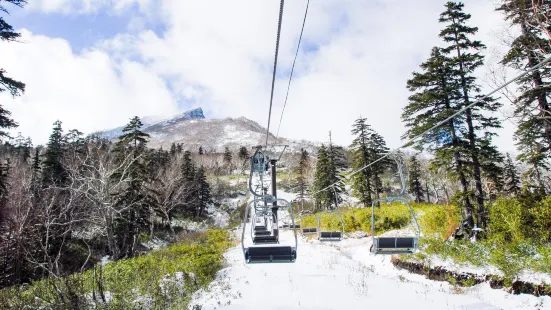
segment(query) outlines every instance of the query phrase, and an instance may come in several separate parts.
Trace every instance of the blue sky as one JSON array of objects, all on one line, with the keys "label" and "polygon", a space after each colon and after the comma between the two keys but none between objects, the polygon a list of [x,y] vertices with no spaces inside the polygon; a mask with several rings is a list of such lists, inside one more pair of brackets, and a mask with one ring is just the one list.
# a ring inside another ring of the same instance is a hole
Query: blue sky
[{"label": "blue sky", "polygon": [[101,9],[97,12],[92,12],[84,14],[70,14],[54,12],[49,13],[33,10],[14,8],[12,9],[8,18],[13,27],[17,29],[25,28],[36,35],[42,35],[54,38],[62,38],[68,41],[71,45],[74,51],[78,53],[84,49],[92,47],[98,42],[112,38],[121,33],[135,33],[141,30],[146,29],[154,31],[159,36],[161,36],[165,28],[162,23],[143,18],[144,24],[142,29],[133,29],[129,27],[132,19],[141,15],[137,7],[133,5],[119,14],[111,13],[106,9]]},{"label": "blue sky", "polygon": [[[265,126],[270,93],[279,1],[265,0],[116,0],[34,0],[24,9],[12,8],[7,20],[17,29],[27,28],[22,43],[0,44],[0,64],[14,77],[27,83],[28,90],[24,96],[15,99],[0,97],[21,125],[17,130],[41,143],[46,141],[53,122],[58,118],[69,128],[77,128],[86,133],[119,126],[133,116],[171,114],[201,105],[208,118],[247,117]],[[372,126],[387,139],[389,146],[397,146],[405,129],[400,117],[409,95],[404,83],[428,56],[432,47],[440,43],[438,17],[443,8],[443,1],[435,0],[395,1],[324,0],[311,2],[280,135],[288,138],[325,141],[330,129],[337,144],[347,145],[351,142],[350,126],[359,115],[367,117]],[[274,119],[279,119],[306,6],[306,0],[285,1],[273,114]],[[491,32],[503,25],[503,18],[489,1],[465,0],[467,11],[473,15],[472,23],[480,27],[478,38],[491,48],[500,46]],[[497,144],[513,149],[510,127]],[[87,5],[93,7],[85,12],[81,9]]]}]

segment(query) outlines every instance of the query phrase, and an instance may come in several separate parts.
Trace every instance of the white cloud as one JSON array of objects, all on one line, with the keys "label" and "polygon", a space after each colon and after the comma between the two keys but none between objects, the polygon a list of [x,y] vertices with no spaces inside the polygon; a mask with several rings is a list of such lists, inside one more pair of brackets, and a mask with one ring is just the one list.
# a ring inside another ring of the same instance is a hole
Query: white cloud
[{"label": "white cloud", "polygon": [[143,115],[176,112],[176,105],[163,80],[143,65],[132,61],[123,61],[117,64],[104,52],[97,50],[88,50],[79,55],[74,54],[66,40],[38,36],[23,30],[22,44],[13,43],[0,45],[0,56],[7,71],[12,77],[25,82],[27,86],[25,95],[13,99],[6,95],[0,97],[1,104],[11,111],[15,120],[21,125],[17,130],[32,137],[35,142],[44,143],[50,134],[53,122],[59,119],[66,130],[76,128],[87,133],[127,123],[129,118],[135,115]]},{"label": "white cloud", "polygon": [[[19,102],[49,109],[50,103],[39,98],[50,97],[52,104],[65,107],[59,118],[75,119],[81,129],[118,126],[127,118],[119,115],[134,106],[133,115],[156,114],[174,109],[175,104],[160,78],[168,79],[174,97],[187,100],[194,99],[198,105],[203,107],[208,117],[245,116],[266,126],[279,1],[199,1],[163,0],[154,8],[166,25],[166,32],[159,36],[147,30],[137,35],[122,34],[108,41],[98,43],[97,50],[74,56],[64,42],[42,37],[27,37],[32,44],[20,45],[13,43],[0,49],[1,60],[11,51],[10,73],[29,84],[29,91]],[[331,129],[335,142],[346,145],[351,141],[350,128],[353,121],[361,114],[386,138],[390,146],[397,146],[404,131],[400,116],[409,94],[405,87],[406,81],[428,55],[432,46],[442,44],[437,36],[442,26],[438,22],[438,17],[443,8],[442,2],[429,0],[409,1],[387,0],[383,1],[328,0],[311,2],[303,40],[303,46],[315,44],[319,48],[316,52],[300,53],[280,134],[285,137],[325,141]],[[276,132],[287,84],[287,76],[293,59],[306,1],[286,1],[284,13],[280,51],[279,68],[271,126],[272,132]],[[500,14],[494,11],[491,3],[468,0],[464,9],[473,15],[472,24],[480,27],[478,37],[490,47],[502,48],[490,33],[504,23]],[[110,6],[122,10],[139,2],[140,7],[152,6],[154,2],[146,0],[93,1],[41,0],[38,5],[45,11],[63,11],[67,8],[86,8],[90,12]],[[45,126],[31,120],[30,131],[24,130],[23,122],[33,118],[21,111],[15,116],[22,124],[22,130],[29,134],[50,128],[50,119]],[[511,128],[506,128],[496,143],[505,151],[514,150],[511,138]],[[73,73],[70,84],[60,77],[55,79],[48,74],[51,67]],[[81,112],[90,102],[103,102],[100,113],[89,107],[86,113]],[[52,57],[47,63],[43,63],[42,44],[51,49]],[[81,90],[65,93],[63,85],[73,85],[72,79]],[[130,61],[140,58],[145,65]],[[9,107],[16,113],[17,102]],[[117,69],[124,73],[119,78],[116,74]],[[144,98],[162,98],[149,101]],[[130,70],[140,72],[131,75]],[[24,57],[15,57],[21,52]]]}]

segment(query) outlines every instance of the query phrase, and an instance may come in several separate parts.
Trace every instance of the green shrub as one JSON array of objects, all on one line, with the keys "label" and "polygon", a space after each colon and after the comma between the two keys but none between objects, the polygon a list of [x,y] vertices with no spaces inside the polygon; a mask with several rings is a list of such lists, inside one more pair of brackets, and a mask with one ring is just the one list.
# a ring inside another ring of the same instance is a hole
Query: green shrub
[{"label": "green shrub", "polygon": [[524,240],[522,225],[523,214],[522,209],[523,209],[521,203],[513,199],[499,198],[490,208],[488,226],[488,237],[495,240],[495,242],[518,242]]},{"label": "green shrub", "polygon": [[[224,230],[211,230],[205,233],[195,236],[194,239],[162,249],[152,251],[148,254],[130,259],[113,262],[103,266],[97,266],[85,272],[58,279],[45,279],[23,286],[9,288],[0,291],[0,304],[7,309],[33,308],[56,309],[85,309],[89,308],[112,309],[138,309],[142,308],[165,309],[180,309],[185,307],[191,298],[191,294],[198,289],[204,287],[213,280],[217,271],[222,267],[224,251],[231,245],[228,232]],[[109,296],[107,303],[102,302],[104,296]],[[181,277],[176,276],[179,271]]]}]

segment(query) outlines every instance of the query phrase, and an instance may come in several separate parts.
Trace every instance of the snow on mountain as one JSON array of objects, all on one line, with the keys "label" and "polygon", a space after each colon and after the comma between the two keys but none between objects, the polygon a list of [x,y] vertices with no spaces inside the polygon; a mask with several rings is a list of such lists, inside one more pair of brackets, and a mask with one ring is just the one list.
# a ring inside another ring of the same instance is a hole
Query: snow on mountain
[{"label": "snow on mountain", "polygon": [[[161,146],[165,149],[169,148],[172,143],[182,143],[185,149],[196,149],[201,145],[205,151],[223,151],[224,146],[234,150],[242,146],[249,147],[264,144],[266,137],[266,129],[255,122],[244,117],[219,119],[208,119],[203,115],[203,110],[199,107],[168,118],[150,116],[142,118],[142,130],[150,135],[149,146],[156,148]],[[269,144],[285,144],[289,145],[288,151],[296,152],[305,147],[309,152],[315,152],[319,145],[308,141],[295,141],[276,137],[270,133]],[[122,133],[122,127],[95,133],[110,140],[116,140]]]}]

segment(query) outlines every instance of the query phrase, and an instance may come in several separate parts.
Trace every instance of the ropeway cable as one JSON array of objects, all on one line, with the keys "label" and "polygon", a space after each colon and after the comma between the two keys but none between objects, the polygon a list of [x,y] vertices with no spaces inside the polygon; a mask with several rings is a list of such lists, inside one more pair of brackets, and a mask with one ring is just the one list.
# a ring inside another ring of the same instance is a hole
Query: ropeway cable
[{"label": "ropeway cable", "polygon": [[[476,104],[477,104],[484,99],[480,99],[475,101],[468,105],[464,107],[449,117],[438,123],[415,137],[408,140],[403,144],[387,153],[376,160],[368,164],[361,168],[346,175],[345,178],[346,179],[366,169],[376,163],[386,158],[395,152],[403,148],[412,144],[421,137],[425,135],[429,132],[441,126],[458,115],[462,113]],[[538,69],[542,67],[547,63],[551,61],[551,56],[549,56],[543,60],[539,63],[526,71],[518,75],[487,94],[482,98],[488,97],[499,91],[504,88],[510,84],[523,77],[529,73]],[[344,183],[344,179],[333,183],[311,194],[314,195],[318,193],[326,190],[339,183]]]},{"label": "ropeway cable", "polygon": [[265,147],[267,147],[268,143],[270,123],[271,119],[271,115],[273,99],[274,89],[276,74],[278,54],[280,37],[282,20],[283,10],[284,4],[284,0],[280,0],[280,9],[279,14],[278,27],[276,41],[275,57],[274,61],[273,74],[271,88],[270,102],[269,109],[269,113],[267,129],[266,134],[266,140]]},{"label": "ropeway cable", "polygon": [[286,95],[283,108],[281,114],[277,132],[276,134],[276,138],[279,137],[279,133],[282,121],[283,116],[288,98],[291,83],[293,75],[295,65],[298,54],[299,53],[300,45],[304,29],[307,16],[308,12],[309,4],[310,0],[308,0],[307,3],[301,30],[299,37],[296,53],[293,61],[292,68],[290,74]]}]

